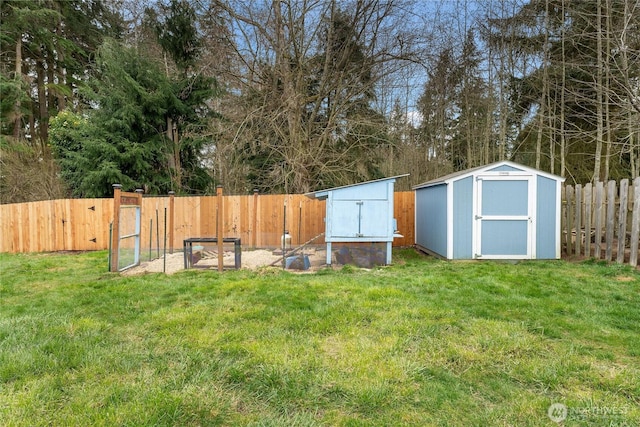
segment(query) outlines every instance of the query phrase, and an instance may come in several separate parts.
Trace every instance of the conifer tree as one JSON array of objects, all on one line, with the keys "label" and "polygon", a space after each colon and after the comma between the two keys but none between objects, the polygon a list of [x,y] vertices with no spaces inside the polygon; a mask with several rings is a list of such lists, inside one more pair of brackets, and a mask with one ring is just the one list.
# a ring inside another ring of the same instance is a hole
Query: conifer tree
[{"label": "conifer tree", "polygon": [[166,136],[167,117],[180,118],[184,125],[197,126],[203,111],[207,110],[205,103],[212,95],[211,82],[203,78],[191,79],[191,88],[185,88],[184,82],[175,82],[164,75],[157,63],[140,54],[134,49],[125,47],[111,39],[101,47],[97,60],[97,76],[90,83],[91,91],[87,93],[88,100],[97,108],[87,113],[87,120],[71,117],[72,127],[64,114],[57,118],[52,129],[51,141],[62,166],[63,175],[76,196],[89,197],[103,197],[111,194],[111,185],[117,181],[127,188],[143,188],[151,194],[166,194],[169,190],[183,190],[187,188],[192,192],[204,192],[211,181],[202,164],[189,156],[197,154],[197,144],[183,144],[183,148],[191,150],[185,155],[178,153],[183,159],[182,187],[176,189],[173,170],[167,162],[169,145]]}]

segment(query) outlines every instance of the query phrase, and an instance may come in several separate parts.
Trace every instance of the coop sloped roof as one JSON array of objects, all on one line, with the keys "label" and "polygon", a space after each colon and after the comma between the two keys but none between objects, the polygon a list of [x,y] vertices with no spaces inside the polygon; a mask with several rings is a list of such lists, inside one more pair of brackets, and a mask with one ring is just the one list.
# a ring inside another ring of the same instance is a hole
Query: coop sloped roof
[{"label": "coop sloped roof", "polygon": [[447,183],[461,179],[479,172],[488,171],[504,165],[525,171],[531,172],[551,179],[563,181],[566,179],[565,178],[542,171],[510,161],[498,161],[490,164],[479,166],[456,172],[416,185],[412,187],[413,190]]},{"label": "coop sloped roof", "polygon": [[314,199],[323,199],[328,197],[328,193],[332,191],[356,186],[369,184],[379,182],[393,180],[395,181],[399,178],[408,176],[410,174],[403,174],[396,176],[378,179],[364,182],[346,185],[317,191],[315,192],[305,193],[305,196]]}]

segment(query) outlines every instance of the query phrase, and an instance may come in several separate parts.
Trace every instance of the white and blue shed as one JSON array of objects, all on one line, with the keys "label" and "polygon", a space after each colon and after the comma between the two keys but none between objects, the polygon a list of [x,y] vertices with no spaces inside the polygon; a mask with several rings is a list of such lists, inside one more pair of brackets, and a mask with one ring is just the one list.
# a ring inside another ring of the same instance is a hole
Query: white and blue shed
[{"label": "white and blue shed", "polygon": [[508,161],[499,162],[454,173],[413,187],[415,191],[415,238],[417,248],[434,255],[448,259],[560,259],[561,186],[564,178]]},{"label": "white and blue shed", "polygon": [[396,179],[407,175],[397,176],[323,190],[306,194],[307,197],[326,201],[325,232],[325,241],[327,245],[327,264],[332,264],[332,245],[336,243],[385,243],[384,264],[390,264],[392,256],[392,243],[396,230],[396,221],[394,217],[394,184]]}]

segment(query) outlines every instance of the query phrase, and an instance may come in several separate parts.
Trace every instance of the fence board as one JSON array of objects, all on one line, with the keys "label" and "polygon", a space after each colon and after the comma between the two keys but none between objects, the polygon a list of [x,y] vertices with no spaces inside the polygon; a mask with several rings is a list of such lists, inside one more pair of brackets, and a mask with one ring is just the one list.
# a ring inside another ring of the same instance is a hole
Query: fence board
[{"label": "fence board", "polygon": [[596,259],[601,258],[602,254],[602,225],[603,203],[604,187],[602,182],[596,182],[595,189],[595,203],[594,210],[595,226],[594,254]]},{"label": "fence board", "polygon": [[575,224],[574,226],[576,231],[575,246],[575,251],[576,255],[581,256],[582,228],[582,186],[578,183],[575,188]]},{"label": "fence board", "polygon": [[[200,232],[202,237],[211,237],[216,236],[217,231],[216,216],[216,203],[217,205],[216,197],[210,196],[200,197],[200,204],[199,208],[200,212]],[[178,243],[174,241],[174,247]],[[180,243],[178,247],[183,246]],[[179,200],[177,197],[175,201]]]},{"label": "fence board", "polygon": [[638,262],[638,256],[640,241],[640,176],[634,179],[632,223],[632,228],[630,242],[630,265],[635,266]]},{"label": "fence board", "polygon": [[12,229],[11,224],[12,218],[10,214],[11,205],[6,205],[0,205],[0,251],[7,252],[11,252],[11,243],[6,240],[7,236],[12,236]]},{"label": "fence board", "polygon": [[573,254],[573,212],[574,190],[573,186],[567,184],[566,189],[566,229],[566,252],[569,256]]},{"label": "fence board", "polygon": [[53,211],[54,218],[52,219],[53,229],[52,233],[56,236],[53,242],[53,246],[48,249],[51,250],[66,250],[66,237],[64,227],[63,227],[65,219],[64,214],[64,201],[60,200],[55,200],[50,203],[53,205],[52,211]]},{"label": "fence board", "polygon": [[17,208],[17,219],[15,224],[19,233],[18,244],[19,252],[25,252],[28,246],[28,242],[25,237],[26,233],[25,233],[31,225],[28,216],[23,214],[27,208],[28,204],[20,204]]},{"label": "fence board", "polygon": [[16,235],[14,239],[14,246],[18,252],[25,252],[24,237],[24,232],[23,227],[28,227],[29,223],[27,219],[23,218],[22,211],[23,207],[27,205],[22,203],[15,206],[14,210],[12,212],[15,218],[14,225],[14,230],[16,230]]},{"label": "fence board", "polygon": [[95,230],[92,226],[93,222],[97,222],[95,216],[95,204],[93,204],[91,200],[83,200],[77,205],[78,215],[74,215],[74,219],[71,223],[75,237],[73,240],[78,246],[78,250],[95,250],[97,247],[93,241],[93,239],[97,239],[94,232]]},{"label": "fence board", "polygon": [[44,214],[43,210],[44,206],[40,206],[40,209],[35,209],[35,205],[29,204],[29,216],[32,220],[32,225],[29,229],[29,241],[32,242],[37,252],[38,251],[42,251],[42,244],[38,236],[41,233],[45,233],[46,231],[44,227]]},{"label": "fence board", "polygon": [[616,262],[621,264],[624,263],[625,252],[627,217],[627,212],[628,206],[627,202],[628,196],[628,186],[629,182],[628,179],[623,179],[620,183],[619,208],[618,231],[618,241]]},{"label": "fence board", "polygon": [[403,192],[398,192],[394,194],[394,217],[396,218],[398,231],[405,237],[394,239],[394,245],[399,246],[412,246],[415,242],[415,228],[414,224],[415,218],[415,210],[414,206],[415,202],[415,194],[411,191],[407,191]]},{"label": "fence board", "polygon": [[584,202],[585,216],[584,220],[585,228],[585,256],[590,258],[591,254],[591,246],[592,224],[592,183],[587,183],[584,188]]},{"label": "fence board", "polygon": [[241,196],[239,209],[242,214],[239,228],[240,232],[240,237],[245,246],[250,242],[251,234],[251,224],[252,220],[251,211],[253,205],[252,196]]},{"label": "fence board", "polygon": [[608,182],[607,189],[607,206],[605,228],[606,226],[605,234],[606,238],[605,259],[607,261],[612,261],[612,256],[613,242],[615,223],[615,207],[616,185],[615,181],[612,180]]}]

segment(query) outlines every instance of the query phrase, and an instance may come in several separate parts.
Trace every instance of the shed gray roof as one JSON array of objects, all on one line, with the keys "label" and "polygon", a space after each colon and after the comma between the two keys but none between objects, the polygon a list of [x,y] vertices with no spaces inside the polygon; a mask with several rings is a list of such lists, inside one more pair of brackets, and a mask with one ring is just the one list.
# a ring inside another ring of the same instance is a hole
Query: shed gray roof
[{"label": "shed gray roof", "polygon": [[565,178],[532,168],[524,165],[509,161],[499,161],[487,165],[479,166],[456,172],[416,185],[411,188],[414,190],[446,183],[460,179],[473,174],[476,172],[488,170],[504,165],[511,166],[511,167],[528,171],[556,180],[564,181]]},{"label": "shed gray roof", "polygon": [[365,182],[358,183],[341,186],[336,187],[317,191],[308,193],[305,193],[305,196],[312,198],[323,198],[327,196],[328,192],[340,189],[362,185],[391,180],[395,180],[398,178],[409,176],[408,172],[407,174],[404,174],[391,177],[383,178],[378,179]]}]

